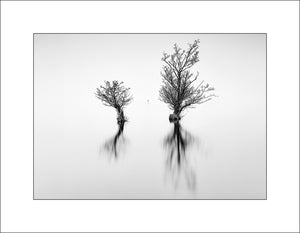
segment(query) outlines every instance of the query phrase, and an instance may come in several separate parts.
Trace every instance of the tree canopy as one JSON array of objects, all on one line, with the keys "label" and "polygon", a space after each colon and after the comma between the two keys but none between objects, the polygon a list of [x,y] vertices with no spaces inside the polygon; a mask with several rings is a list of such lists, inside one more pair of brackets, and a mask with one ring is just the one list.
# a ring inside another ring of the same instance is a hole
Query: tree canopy
[{"label": "tree canopy", "polygon": [[100,88],[97,88],[95,93],[97,98],[100,99],[105,106],[110,106],[116,108],[119,113],[126,105],[127,105],[131,102],[133,98],[131,97],[129,92],[130,88],[125,88],[123,84],[123,82],[121,82],[114,80],[116,81],[108,82],[110,81],[105,81],[105,86],[100,85]]},{"label": "tree canopy", "polygon": [[199,40],[195,40],[193,44],[189,44],[187,50],[182,50],[176,43],[173,48],[174,50],[173,54],[163,53],[162,61],[164,62],[163,69],[161,73],[163,83],[159,92],[160,100],[168,104],[169,108],[175,113],[173,114],[179,115],[183,110],[196,104],[201,104],[208,101],[212,99],[215,95],[211,93],[215,88],[209,86],[209,84],[204,84],[203,81],[195,87],[193,84],[198,79],[199,73],[195,74],[190,71],[191,67],[199,61]]}]

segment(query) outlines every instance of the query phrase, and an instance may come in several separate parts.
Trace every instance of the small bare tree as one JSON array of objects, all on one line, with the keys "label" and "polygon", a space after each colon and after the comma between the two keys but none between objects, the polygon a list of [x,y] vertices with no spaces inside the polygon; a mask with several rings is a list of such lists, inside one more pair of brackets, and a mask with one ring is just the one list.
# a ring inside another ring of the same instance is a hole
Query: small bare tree
[{"label": "small bare tree", "polygon": [[105,81],[105,86],[100,85],[100,88],[97,88],[95,94],[98,99],[100,99],[105,106],[110,106],[115,108],[117,112],[118,115],[117,120],[118,124],[123,124],[126,120],[123,109],[127,105],[131,102],[133,98],[131,97],[129,92],[130,88],[126,88],[123,86],[123,82],[121,82],[114,80],[116,81],[108,82],[110,81]]},{"label": "small bare tree", "polygon": [[183,110],[196,104],[201,104],[208,101],[212,99],[215,95],[211,93],[215,88],[209,86],[209,84],[203,84],[203,80],[198,86],[193,86],[194,82],[197,80],[199,73],[193,74],[189,69],[200,60],[198,56],[199,52],[198,50],[200,41],[196,39],[193,44],[189,44],[187,51],[183,50],[177,46],[177,44],[174,45],[174,53],[170,55],[164,52],[163,55],[162,60],[165,64],[161,73],[163,79],[163,83],[159,92],[160,100],[168,104],[170,109],[174,112],[170,116],[170,122],[174,119],[178,121],[181,117],[180,113],[181,114]]}]

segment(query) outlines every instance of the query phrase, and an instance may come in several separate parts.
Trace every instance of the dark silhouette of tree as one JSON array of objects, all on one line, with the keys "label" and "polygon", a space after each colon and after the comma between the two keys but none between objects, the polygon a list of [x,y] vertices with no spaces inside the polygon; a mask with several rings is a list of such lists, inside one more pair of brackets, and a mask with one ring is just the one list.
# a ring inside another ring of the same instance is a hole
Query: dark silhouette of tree
[{"label": "dark silhouette of tree", "polygon": [[119,149],[118,147],[120,139],[123,135],[123,133],[125,122],[121,122],[117,125],[119,125],[117,133],[110,139],[104,144],[104,149],[107,151],[116,158],[118,158]]},{"label": "dark silhouette of tree", "polygon": [[177,186],[181,175],[183,175],[188,186],[191,190],[195,190],[196,186],[196,177],[195,172],[190,165],[188,159],[186,152],[189,147],[194,143],[194,138],[188,131],[184,130],[179,122],[175,122],[173,130],[168,134],[164,140],[164,145],[168,150],[168,154],[166,164],[168,171],[170,171],[174,179],[175,187]]},{"label": "dark silhouette of tree", "polygon": [[163,79],[163,83],[159,92],[160,100],[168,104],[169,108],[174,112],[170,116],[170,118],[177,118],[177,122],[181,118],[181,114],[183,110],[196,104],[201,104],[208,101],[212,99],[215,95],[211,93],[215,88],[209,86],[209,84],[203,84],[203,81],[195,87],[193,84],[198,79],[199,73],[195,74],[190,71],[190,69],[193,65],[199,61],[198,55],[199,53],[198,49],[200,41],[196,39],[193,44],[189,44],[187,51],[183,50],[177,46],[177,44],[174,45],[174,53],[170,55],[164,52],[163,55],[162,60],[165,64],[161,73]]},{"label": "dark silhouette of tree", "polygon": [[117,120],[118,124],[123,124],[126,120],[126,119],[124,115],[124,107],[129,104],[132,100],[133,98],[131,97],[129,92],[130,88],[126,88],[123,86],[123,82],[121,82],[114,80],[116,81],[108,82],[110,81],[105,81],[105,86],[100,85],[100,88],[97,88],[95,93],[97,98],[100,99],[105,106],[110,106],[115,108],[117,112],[118,115]]}]

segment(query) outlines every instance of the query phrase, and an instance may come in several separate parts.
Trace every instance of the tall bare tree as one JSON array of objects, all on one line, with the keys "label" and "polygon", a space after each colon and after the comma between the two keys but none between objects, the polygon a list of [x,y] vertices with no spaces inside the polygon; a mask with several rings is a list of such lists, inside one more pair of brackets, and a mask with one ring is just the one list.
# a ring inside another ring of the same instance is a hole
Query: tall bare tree
[{"label": "tall bare tree", "polygon": [[123,111],[126,105],[127,105],[131,102],[133,98],[131,97],[129,92],[130,88],[125,88],[123,84],[123,82],[121,82],[114,80],[116,81],[108,82],[110,81],[105,81],[105,86],[100,85],[100,88],[97,88],[95,94],[98,99],[100,99],[105,106],[110,106],[116,109],[118,116],[117,118],[118,124],[123,124],[126,120],[126,119],[124,115],[124,111]]},{"label": "tall bare tree", "polygon": [[196,104],[201,104],[210,100],[215,96],[212,92],[214,88],[209,86],[209,84],[204,84],[202,80],[197,86],[194,86],[194,82],[198,79],[199,73],[195,74],[191,72],[192,66],[199,61],[198,51],[200,40],[195,40],[193,44],[189,44],[188,49],[184,50],[180,49],[176,43],[174,46],[174,52],[170,55],[166,53],[163,53],[162,61],[164,62],[163,70],[161,74],[163,78],[163,83],[159,92],[160,100],[168,104],[170,109],[174,112],[170,116],[170,122],[172,116],[180,120],[182,111],[188,107],[192,107]]}]

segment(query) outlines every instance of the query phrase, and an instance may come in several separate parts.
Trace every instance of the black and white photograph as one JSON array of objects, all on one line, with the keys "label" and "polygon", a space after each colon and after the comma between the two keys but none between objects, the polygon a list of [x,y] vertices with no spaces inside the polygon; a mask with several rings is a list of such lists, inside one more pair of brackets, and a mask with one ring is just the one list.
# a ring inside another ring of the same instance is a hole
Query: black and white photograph
[{"label": "black and white photograph", "polygon": [[117,34],[40,34],[33,35],[34,58],[34,199],[266,199],[266,33],[253,34]]},{"label": "black and white photograph", "polygon": [[0,5],[0,77],[1,85],[0,232],[221,232],[299,232],[299,26],[299,1],[172,1],[139,1],[77,1],[35,1],[1,0]]}]

